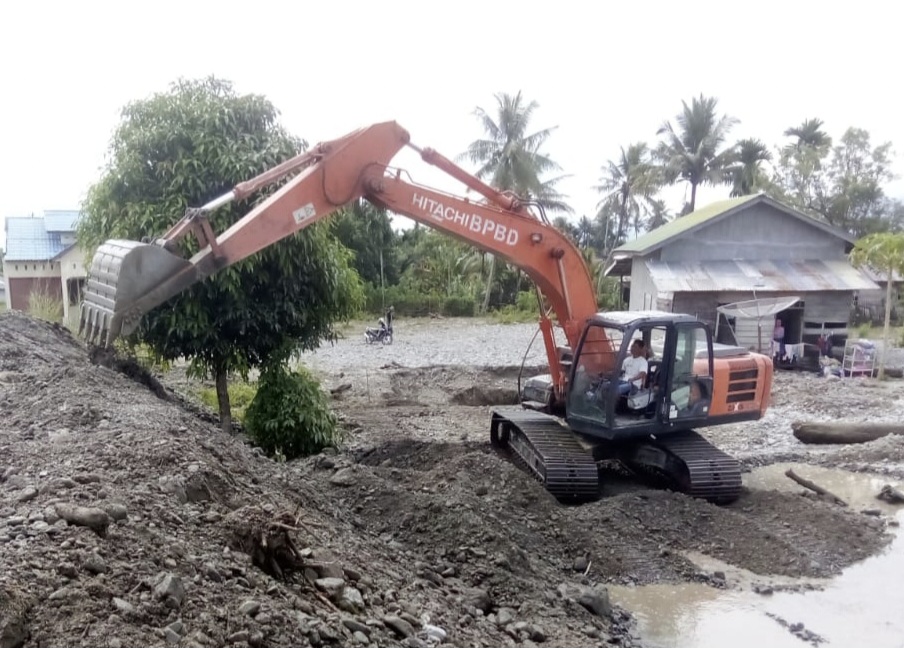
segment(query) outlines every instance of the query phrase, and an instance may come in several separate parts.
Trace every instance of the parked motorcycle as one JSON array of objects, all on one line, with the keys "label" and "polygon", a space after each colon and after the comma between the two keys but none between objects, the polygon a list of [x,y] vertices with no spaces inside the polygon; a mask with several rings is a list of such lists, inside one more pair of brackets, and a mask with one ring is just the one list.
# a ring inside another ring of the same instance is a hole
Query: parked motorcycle
[{"label": "parked motorcycle", "polygon": [[391,305],[385,314],[385,319],[381,317],[378,321],[379,326],[374,328],[369,327],[365,330],[364,339],[367,344],[381,343],[384,344],[392,344],[393,334],[394,307]]},{"label": "parked motorcycle", "polygon": [[367,344],[381,343],[384,344],[392,344],[392,337],[393,335],[391,326],[387,326],[382,318],[379,321],[380,326],[376,327],[367,327],[364,334],[364,339]]}]

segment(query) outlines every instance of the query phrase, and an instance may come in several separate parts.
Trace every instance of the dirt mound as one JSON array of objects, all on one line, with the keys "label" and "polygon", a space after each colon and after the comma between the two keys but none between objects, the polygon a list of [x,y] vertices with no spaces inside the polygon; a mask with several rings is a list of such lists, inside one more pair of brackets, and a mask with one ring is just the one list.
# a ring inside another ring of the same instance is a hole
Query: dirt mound
[{"label": "dirt mound", "polygon": [[[550,598],[520,596],[502,580],[487,577],[499,567],[475,535],[468,543],[468,568],[448,570],[444,563],[427,564],[410,547],[387,538],[361,512],[379,508],[388,519],[410,513],[434,528],[459,525],[447,510],[440,526],[430,519],[438,501],[395,499],[399,487],[350,498],[336,466],[351,459],[327,455],[288,466],[269,461],[242,442],[124,374],[92,362],[85,347],[64,330],[15,313],[0,314],[0,548],[0,629],[6,645],[183,645],[192,646],[455,645],[510,645],[520,640],[575,645],[632,643],[624,630],[625,615],[611,610],[604,592],[563,573],[548,585]],[[529,550],[527,545],[508,547],[514,559]],[[304,471],[316,472],[317,479],[305,479]]]},{"label": "dirt mound", "polygon": [[[701,552],[760,574],[822,577],[837,574],[840,568],[868,556],[890,539],[882,534],[883,524],[874,518],[794,494],[771,492],[747,492],[730,507],[720,507],[676,493],[638,488],[578,507],[563,506],[548,496],[542,486],[484,443],[395,442],[357,452],[357,464],[329,461],[330,471],[316,463],[301,472],[306,480],[319,480],[322,492],[339,489],[337,496],[357,513],[352,523],[410,550],[436,571],[447,569],[482,577],[510,606],[526,597],[542,597],[577,568],[581,576],[609,583],[647,584],[653,582],[708,579],[681,555],[686,551]],[[473,556],[487,557],[495,568],[473,562]]]},{"label": "dirt mound", "polygon": [[[682,557],[683,550],[699,551],[759,572],[826,576],[874,551],[888,540],[879,520],[796,495],[749,493],[731,507],[720,508],[679,495],[636,488],[582,507],[565,507],[549,497],[541,485],[488,446],[486,408],[449,405],[451,398],[477,380],[479,369],[400,369],[384,377],[387,393],[416,404],[388,408],[365,391],[342,402],[344,423],[352,433],[348,449],[286,464],[275,463],[189,408],[166,386],[164,400],[146,375],[113,360],[98,365],[66,330],[13,313],[0,316],[0,632],[9,646],[47,645],[325,646],[336,645],[406,646],[589,645],[635,645],[627,615],[610,605],[605,584],[715,579]],[[482,389],[510,376],[502,371],[479,378]]]}]

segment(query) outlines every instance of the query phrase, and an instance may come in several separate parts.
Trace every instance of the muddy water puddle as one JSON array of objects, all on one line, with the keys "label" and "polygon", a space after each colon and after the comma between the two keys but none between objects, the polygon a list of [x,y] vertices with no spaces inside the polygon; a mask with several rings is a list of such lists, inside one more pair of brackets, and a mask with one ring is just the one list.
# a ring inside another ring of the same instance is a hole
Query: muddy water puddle
[{"label": "muddy water puddle", "polygon": [[[632,613],[637,620],[637,632],[649,648],[758,648],[765,645],[775,648],[814,646],[889,648],[904,648],[904,588],[900,585],[904,570],[904,538],[897,528],[890,527],[896,537],[883,552],[848,568],[838,577],[826,580],[763,576],[735,568],[701,554],[685,554],[704,571],[724,571],[727,589],[718,589],[701,584],[655,585],[636,587],[609,587],[612,600]],[[847,502],[855,510],[876,509],[904,524],[904,506],[895,507],[874,497],[886,483],[900,489],[902,484],[884,477],[802,465],[778,464],[756,470],[745,476],[745,482],[751,489],[771,489],[796,492],[802,488],[783,474],[790,467],[800,476],[813,481]],[[755,589],[770,588],[771,594],[756,593]],[[789,587],[806,591],[781,591]]]}]

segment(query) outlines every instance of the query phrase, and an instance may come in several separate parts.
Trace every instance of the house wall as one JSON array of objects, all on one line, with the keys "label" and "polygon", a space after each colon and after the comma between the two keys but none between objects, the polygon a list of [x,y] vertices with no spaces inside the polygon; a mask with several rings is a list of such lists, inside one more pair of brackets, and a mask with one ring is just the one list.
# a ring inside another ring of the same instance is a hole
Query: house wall
[{"label": "house wall", "polygon": [[61,274],[60,263],[57,261],[4,261],[4,272],[5,276],[10,277],[28,278],[37,277],[44,278],[51,277],[55,277],[59,278]]},{"label": "house wall", "polygon": [[[814,292],[774,293],[767,293],[757,296],[769,297],[797,296],[803,301],[802,326],[802,342],[813,344],[822,333],[830,333],[842,339],[849,334],[847,326],[854,291],[812,291]],[[707,323],[715,330],[719,305],[750,300],[754,297],[749,293],[705,292],[683,292],[674,294],[672,312],[688,313]],[[762,333],[758,338],[757,323],[756,319],[736,320],[734,329],[738,344],[747,348],[754,348],[761,343],[765,351],[771,337],[773,323],[771,316],[762,320]]]},{"label": "house wall", "polygon": [[668,243],[661,249],[661,260],[666,261],[690,262],[708,260],[796,260],[845,258],[845,241],[770,206],[765,204],[755,204],[730,217],[704,227],[694,233],[683,235]]},{"label": "house wall", "polygon": [[20,277],[7,276],[8,290],[8,308],[23,311],[29,311],[29,299],[32,292],[43,292],[61,301],[63,297],[62,284],[59,277]]},{"label": "house wall", "polygon": [[69,321],[71,312],[78,304],[81,287],[87,275],[84,266],[84,255],[80,248],[73,246],[63,253],[58,259],[60,268],[62,286],[64,286],[70,298],[64,300],[64,321]]},{"label": "house wall", "polygon": [[[861,309],[868,309],[870,317],[874,321],[884,321],[887,282],[877,281],[880,287],[880,290],[859,291],[858,296],[858,304]],[[894,309],[900,303],[901,295],[900,284],[895,282],[892,286],[892,295],[891,299]]]},{"label": "house wall", "polygon": [[85,278],[87,274],[84,265],[84,255],[80,248],[73,246],[64,252],[58,259],[61,275],[64,280],[68,280],[74,278]]},{"label": "house wall", "polygon": [[4,261],[3,266],[6,283],[7,302],[10,309],[28,311],[29,294],[36,289],[46,291],[62,301],[64,321],[68,320],[71,303],[69,299],[63,299],[64,287],[69,291],[69,282],[83,280],[86,276],[84,265],[84,255],[78,247],[72,247],[55,260],[21,261]]},{"label": "house wall", "polygon": [[658,300],[659,294],[651,276],[645,264],[635,262],[632,267],[632,272],[630,284],[629,310],[633,311],[640,310],[649,310],[658,308]]}]

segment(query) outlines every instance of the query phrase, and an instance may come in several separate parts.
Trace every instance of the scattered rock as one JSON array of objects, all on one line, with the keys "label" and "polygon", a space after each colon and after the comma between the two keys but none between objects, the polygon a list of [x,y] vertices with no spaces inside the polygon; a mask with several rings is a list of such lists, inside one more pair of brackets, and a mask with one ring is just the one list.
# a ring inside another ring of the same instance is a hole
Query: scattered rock
[{"label": "scattered rock", "polygon": [[154,593],[157,599],[162,600],[167,606],[176,608],[181,606],[185,595],[185,591],[180,578],[172,573],[163,573],[154,588]]},{"label": "scattered rock", "polygon": [[99,508],[78,506],[64,503],[59,503],[55,505],[55,513],[62,519],[70,524],[87,527],[91,529],[101,537],[105,537],[107,529],[110,523],[110,518],[106,512]]},{"label": "scattered rock", "polygon": [[338,470],[330,477],[330,483],[334,485],[343,486],[353,486],[357,481],[355,472],[352,467],[346,467]]},{"label": "scattered rock", "polygon": [[415,631],[411,624],[397,616],[384,616],[382,620],[385,625],[395,632],[395,634],[401,638],[407,638],[414,635]]}]

